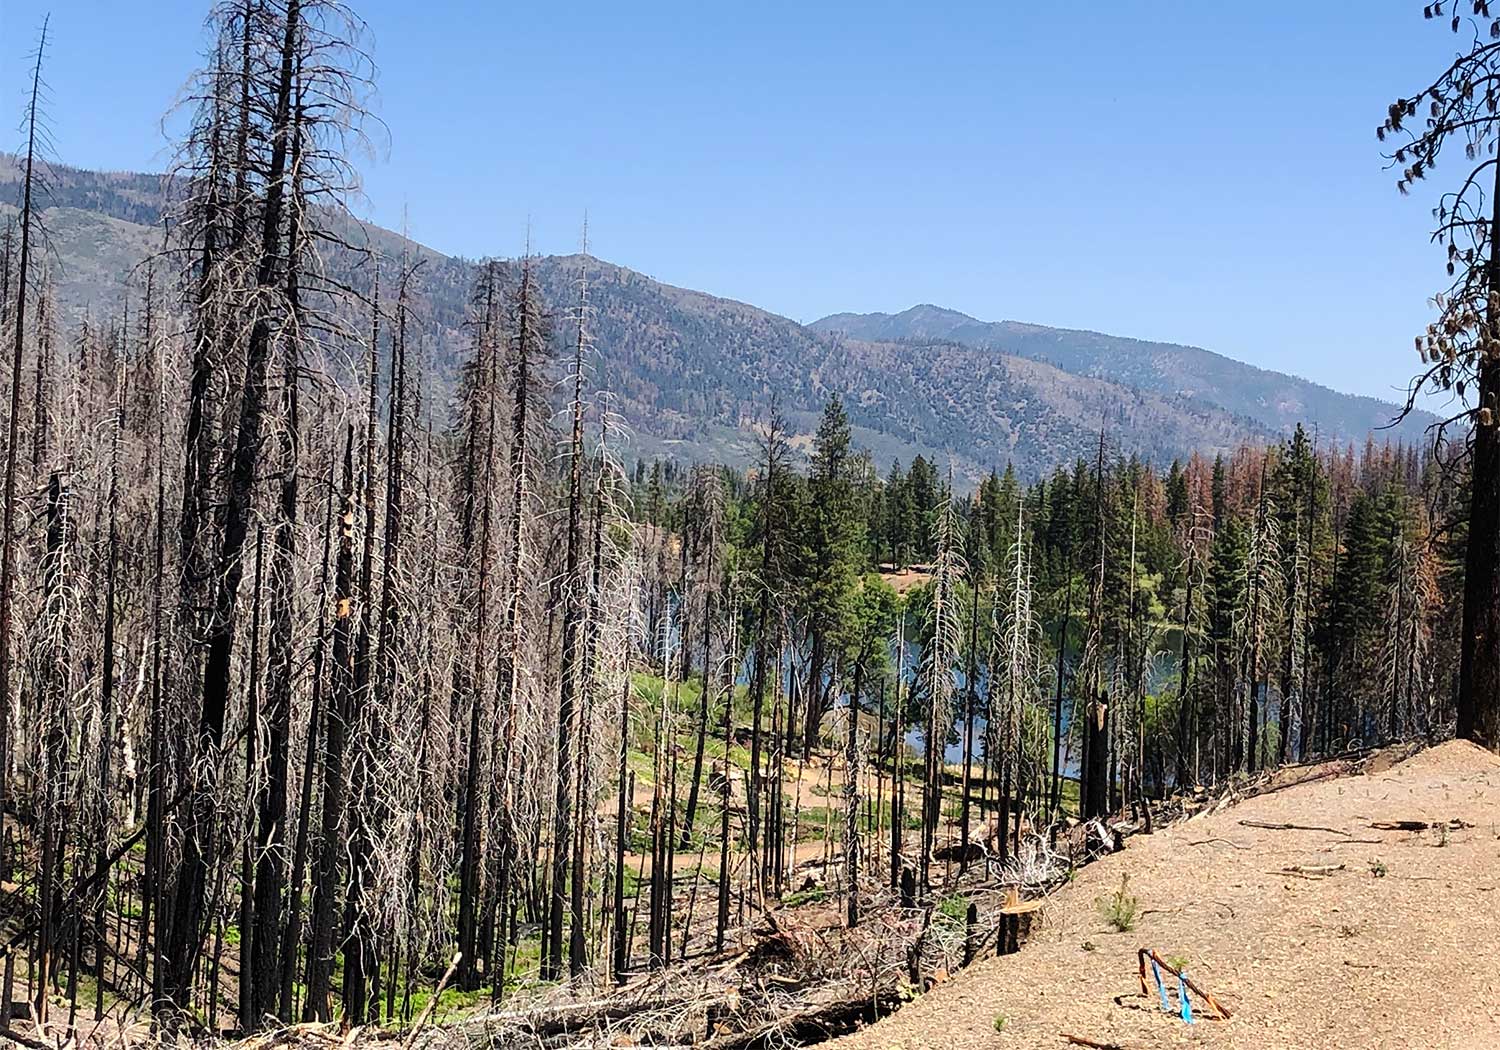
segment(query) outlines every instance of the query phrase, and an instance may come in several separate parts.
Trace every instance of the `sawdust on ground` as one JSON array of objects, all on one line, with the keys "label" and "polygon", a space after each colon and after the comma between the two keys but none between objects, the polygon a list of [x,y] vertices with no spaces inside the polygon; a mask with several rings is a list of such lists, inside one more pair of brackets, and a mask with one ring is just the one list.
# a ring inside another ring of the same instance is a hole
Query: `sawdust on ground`
[{"label": "sawdust on ground", "polygon": [[[1128,840],[1126,850],[1086,867],[1047,903],[1042,927],[1018,954],[983,960],[886,1019],[838,1043],[840,1050],[1066,1048],[1063,1032],[1126,1048],[1189,1047],[1301,1050],[1383,1048],[1500,1049],[1500,757],[1456,740],[1427,750],[1393,766],[1373,762],[1362,775],[1325,779],[1280,790]],[[1136,951],[1143,946],[1186,961],[1186,973],[1234,1012],[1230,1020],[1186,1023],[1139,996]],[[1113,933],[1094,902],[1117,888],[1124,873],[1142,911],[1133,930]],[[1473,826],[1447,831],[1398,832],[1372,829],[1371,822],[1401,820],[1449,821],[1455,818]],[[1333,830],[1268,829],[1245,826],[1245,820]],[[1340,863],[1344,867],[1320,878],[1315,872]]]}]

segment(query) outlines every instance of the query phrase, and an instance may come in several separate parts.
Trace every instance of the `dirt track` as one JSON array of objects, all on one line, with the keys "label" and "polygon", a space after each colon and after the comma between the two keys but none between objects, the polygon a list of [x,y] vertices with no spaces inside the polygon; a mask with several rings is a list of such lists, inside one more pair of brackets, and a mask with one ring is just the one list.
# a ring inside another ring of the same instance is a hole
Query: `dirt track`
[{"label": "dirt track", "polygon": [[[1019,954],[985,960],[876,1025],[837,1044],[841,1048],[1060,1048],[1066,1032],[1133,1050],[1147,1047],[1321,1048],[1500,1048],[1500,758],[1465,743],[1449,742],[1389,768],[1291,787],[1130,840],[1124,852],[1087,867],[1047,904],[1044,926]],[[1187,960],[1187,974],[1233,1010],[1233,1019],[1186,1024],[1139,997],[1135,953],[1140,946]],[[1111,933],[1094,902],[1117,887],[1124,872],[1143,912],[1131,932]],[[1417,819],[1438,822],[1456,818],[1473,826],[1456,830],[1411,832],[1372,830],[1371,822]],[[1243,821],[1316,826],[1334,831],[1249,828]],[[1343,868],[1320,878],[1315,870],[1341,864]],[[1312,876],[1284,873],[1299,865]]]}]

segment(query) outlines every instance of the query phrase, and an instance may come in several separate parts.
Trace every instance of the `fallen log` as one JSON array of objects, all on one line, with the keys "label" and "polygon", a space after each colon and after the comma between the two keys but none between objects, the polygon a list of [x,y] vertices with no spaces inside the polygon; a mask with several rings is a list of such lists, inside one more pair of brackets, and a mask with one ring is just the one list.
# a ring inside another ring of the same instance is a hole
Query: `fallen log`
[{"label": "fallen log", "polygon": [[684,998],[651,997],[601,1000],[488,1014],[471,1022],[482,1028],[502,1029],[507,1028],[524,1031],[536,1040],[543,1042],[591,1030],[600,1022],[622,1021],[655,1011],[681,1011],[688,1004]]},{"label": "fallen log", "polygon": [[801,1009],[744,1032],[728,1034],[712,1038],[700,1045],[709,1050],[768,1050],[773,1047],[821,1042],[850,1033],[898,1009],[903,1001],[895,991],[884,991],[875,995],[844,999]]},{"label": "fallen log", "polygon": [[1448,830],[1460,830],[1473,828],[1475,824],[1456,818],[1446,821],[1406,820],[1378,821],[1372,821],[1369,826],[1376,830],[1417,832],[1441,828]]}]

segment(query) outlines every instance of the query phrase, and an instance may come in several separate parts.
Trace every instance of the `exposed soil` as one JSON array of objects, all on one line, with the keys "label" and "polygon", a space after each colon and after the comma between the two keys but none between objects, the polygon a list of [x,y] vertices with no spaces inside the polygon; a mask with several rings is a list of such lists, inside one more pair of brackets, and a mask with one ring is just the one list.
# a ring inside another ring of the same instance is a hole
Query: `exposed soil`
[{"label": "exposed soil", "polygon": [[[1089,865],[1047,902],[1042,926],[1020,952],[977,963],[892,1016],[836,1044],[841,1048],[1066,1048],[1063,1032],[1122,1047],[1340,1048],[1500,1048],[1500,758],[1464,742],[1448,742],[1393,766],[1376,760],[1360,775],[1297,784],[1130,839],[1122,852]],[[1136,951],[1143,946],[1186,961],[1186,973],[1234,1012],[1230,1020],[1199,1019],[1191,1026],[1139,995]],[[1123,873],[1142,910],[1130,932],[1113,932],[1095,904],[1118,888]],[[1414,820],[1469,825],[1412,832],[1372,829],[1372,822]],[[1244,822],[1305,825],[1305,829],[1251,827]]]},{"label": "exposed soil", "polygon": [[888,571],[882,568],[881,575],[882,579],[893,587],[899,593],[904,594],[927,583],[931,578],[931,573],[927,571],[925,567],[918,566],[904,569],[900,571]]}]

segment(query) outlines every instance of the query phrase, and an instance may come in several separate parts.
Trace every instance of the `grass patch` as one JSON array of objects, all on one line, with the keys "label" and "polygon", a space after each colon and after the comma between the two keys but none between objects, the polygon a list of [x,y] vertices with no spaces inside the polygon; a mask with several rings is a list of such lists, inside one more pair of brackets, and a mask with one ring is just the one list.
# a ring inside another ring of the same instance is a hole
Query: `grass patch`
[{"label": "grass patch", "polygon": [[842,809],[823,806],[810,806],[802,808],[798,820],[798,841],[803,842],[828,840],[836,843],[842,841],[844,831],[845,815]]},{"label": "grass patch", "polygon": [[789,894],[783,898],[783,904],[790,907],[796,907],[801,905],[822,903],[830,899],[830,892],[824,887],[815,887],[810,889],[799,891]]}]

